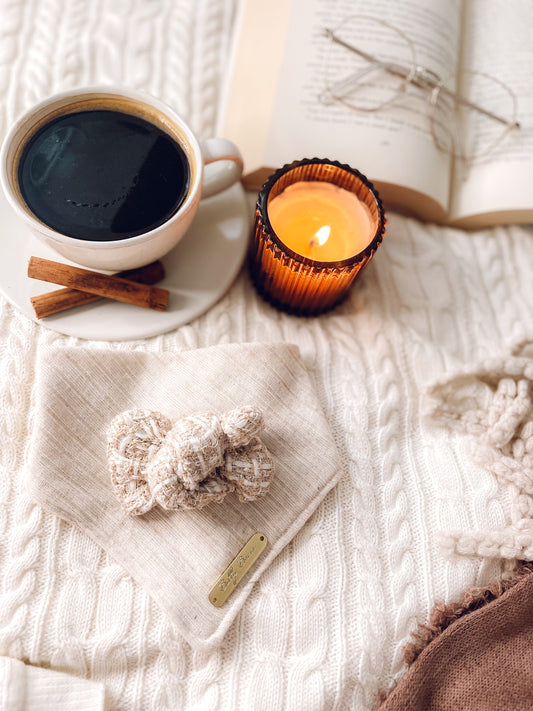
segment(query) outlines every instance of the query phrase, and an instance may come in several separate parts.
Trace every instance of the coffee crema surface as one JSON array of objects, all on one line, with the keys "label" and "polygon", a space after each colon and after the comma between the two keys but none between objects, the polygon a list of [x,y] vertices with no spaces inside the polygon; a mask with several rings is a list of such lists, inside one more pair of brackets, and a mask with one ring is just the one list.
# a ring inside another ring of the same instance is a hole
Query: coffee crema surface
[{"label": "coffee crema surface", "polygon": [[167,221],[179,208],[187,196],[190,182],[190,167],[184,150],[176,140],[156,125],[136,115],[109,109],[91,109],[64,114],[47,122],[30,139],[21,154],[17,174],[20,192],[30,211],[43,223],[62,234],[83,240],[108,241],[125,239],[150,231]]}]

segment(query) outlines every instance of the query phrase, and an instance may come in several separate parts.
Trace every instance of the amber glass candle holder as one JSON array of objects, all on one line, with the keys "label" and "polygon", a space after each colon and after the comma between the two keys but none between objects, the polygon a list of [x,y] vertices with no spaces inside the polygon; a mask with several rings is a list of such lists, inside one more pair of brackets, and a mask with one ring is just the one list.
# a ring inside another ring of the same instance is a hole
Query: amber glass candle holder
[{"label": "amber glass candle holder", "polygon": [[[345,299],[354,281],[371,259],[382,241],[385,233],[385,215],[379,195],[370,181],[358,171],[335,161],[313,158],[294,162],[281,168],[271,176],[262,187],[257,200],[253,233],[249,253],[249,267],[253,283],[260,294],[275,307],[293,314],[305,316],[314,316],[328,311]],[[285,244],[272,227],[269,215],[269,206],[274,198],[281,194],[288,186],[305,181],[317,181],[330,183],[355,195],[362,204],[368,216],[368,239],[363,247],[354,245],[354,253],[337,261],[322,261],[301,254]]]}]

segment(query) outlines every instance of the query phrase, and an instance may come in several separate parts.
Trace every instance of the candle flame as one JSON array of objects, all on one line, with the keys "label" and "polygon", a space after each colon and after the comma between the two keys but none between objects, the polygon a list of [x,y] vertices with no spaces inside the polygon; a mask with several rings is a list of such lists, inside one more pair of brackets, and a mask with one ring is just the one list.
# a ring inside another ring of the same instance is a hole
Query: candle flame
[{"label": "candle flame", "polygon": [[325,244],[329,237],[331,232],[331,227],[328,225],[324,225],[316,231],[316,232],[313,236],[310,241],[310,245],[314,247],[315,246],[321,246]]}]

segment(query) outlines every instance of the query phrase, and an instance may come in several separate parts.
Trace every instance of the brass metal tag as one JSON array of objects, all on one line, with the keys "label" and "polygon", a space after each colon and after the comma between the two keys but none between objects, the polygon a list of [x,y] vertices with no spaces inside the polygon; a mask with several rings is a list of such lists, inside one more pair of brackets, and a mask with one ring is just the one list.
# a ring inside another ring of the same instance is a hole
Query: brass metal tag
[{"label": "brass metal tag", "polygon": [[216,607],[221,607],[227,600],[240,582],[256,561],[267,545],[268,541],[266,536],[261,533],[257,533],[252,536],[235,557],[220,576],[210,592],[208,597],[210,602]]}]

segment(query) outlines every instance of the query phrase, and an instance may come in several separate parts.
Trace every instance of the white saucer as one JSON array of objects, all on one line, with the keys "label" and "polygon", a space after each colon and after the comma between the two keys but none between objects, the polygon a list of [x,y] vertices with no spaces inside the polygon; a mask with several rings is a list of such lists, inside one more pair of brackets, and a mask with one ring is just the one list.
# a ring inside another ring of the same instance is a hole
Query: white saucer
[{"label": "white saucer", "polygon": [[196,318],[214,304],[227,290],[240,270],[245,256],[251,222],[250,209],[242,186],[238,184],[218,195],[203,200],[189,231],[176,247],[162,259],[167,277],[157,285],[171,291],[167,312],[159,312],[106,299],[38,320],[29,297],[55,289],[53,285],[26,277],[28,261],[31,255],[59,261],[67,261],[37,240],[17,218],[0,189],[0,223],[2,227],[2,238],[0,242],[0,292],[15,306],[30,318],[51,329],[66,335],[95,340],[124,340],[145,338],[167,332]]}]

